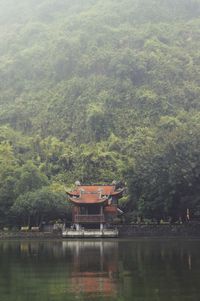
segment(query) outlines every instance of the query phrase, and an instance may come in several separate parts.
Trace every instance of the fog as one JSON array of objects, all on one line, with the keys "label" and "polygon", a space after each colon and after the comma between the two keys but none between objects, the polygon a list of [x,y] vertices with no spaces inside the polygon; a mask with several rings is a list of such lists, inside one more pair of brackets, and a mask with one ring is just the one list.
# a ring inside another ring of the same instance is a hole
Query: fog
[{"label": "fog", "polygon": [[[53,0],[0,0],[0,191],[0,214],[2,225],[21,224],[35,211],[31,206],[27,215],[27,204],[36,203],[38,194],[48,203],[50,192],[58,193],[60,203],[55,203],[58,208],[64,199],[64,186],[71,187],[76,180],[86,183],[111,183],[114,179],[128,184],[127,193],[122,200],[121,207],[127,211],[127,221],[135,221],[137,214],[147,219],[185,220],[188,208],[193,218],[198,220],[199,212],[199,190],[200,168],[199,162],[200,102],[199,76],[200,68],[200,0]],[[52,218],[52,210],[45,214],[47,221]]]}]

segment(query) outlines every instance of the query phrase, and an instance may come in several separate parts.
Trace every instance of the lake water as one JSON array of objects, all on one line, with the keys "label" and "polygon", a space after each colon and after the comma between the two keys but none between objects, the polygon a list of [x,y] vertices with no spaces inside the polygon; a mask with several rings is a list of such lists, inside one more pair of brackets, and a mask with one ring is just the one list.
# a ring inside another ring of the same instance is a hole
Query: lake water
[{"label": "lake water", "polygon": [[46,301],[89,300],[102,301],[108,300],[125,301],[194,301],[200,301],[200,240],[182,240],[170,239],[166,240],[146,239],[133,240],[80,240],[48,241],[44,242],[38,241],[21,241],[17,242],[5,241],[0,242],[0,301]]}]

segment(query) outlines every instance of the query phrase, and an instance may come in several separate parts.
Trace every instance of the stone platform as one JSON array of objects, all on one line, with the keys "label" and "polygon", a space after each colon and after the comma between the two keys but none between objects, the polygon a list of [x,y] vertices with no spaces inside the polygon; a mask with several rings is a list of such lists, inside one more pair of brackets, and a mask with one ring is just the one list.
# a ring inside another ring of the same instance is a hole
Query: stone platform
[{"label": "stone platform", "polygon": [[116,229],[102,229],[104,230],[96,229],[83,229],[77,230],[69,229],[65,229],[64,231],[63,229],[62,236],[64,238],[113,238],[118,237],[118,230]]}]

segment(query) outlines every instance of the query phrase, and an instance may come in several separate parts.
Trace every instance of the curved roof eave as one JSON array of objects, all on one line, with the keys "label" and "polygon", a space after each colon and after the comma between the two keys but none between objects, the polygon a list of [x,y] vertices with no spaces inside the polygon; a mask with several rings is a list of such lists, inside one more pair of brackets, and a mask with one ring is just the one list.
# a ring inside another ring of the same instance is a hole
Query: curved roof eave
[{"label": "curved roof eave", "polygon": [[75,204],[101,204],[107,201],[108,199],[109,198],[104,198],[97,200],[92,200],[86,201],[88,200],[83,200],[80,198],[74,198],[70,197],[69,200]]}]

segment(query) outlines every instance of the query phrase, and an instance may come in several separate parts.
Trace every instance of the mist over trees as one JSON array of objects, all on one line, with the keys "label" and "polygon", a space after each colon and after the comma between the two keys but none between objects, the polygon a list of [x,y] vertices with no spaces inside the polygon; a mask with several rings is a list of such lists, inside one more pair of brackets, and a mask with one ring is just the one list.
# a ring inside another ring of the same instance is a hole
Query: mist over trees
[{"label": "mist over trees", "polygon": [[0,215],[1,225],[16,223],[29,223],[38,224],[42,219],[49,220],[58,217],[63,218],[63,210],[69,210],[65,205],[64,186],[70,187],[77,179],[84,183],[110,183],[114,180],[120,180],[127,183],[127,194],[122,200],[121,206],[125,208],[132,220],[138,215],[142,217],[175,220],[186,217],[186,209],[190,210],[191,217],[198,217],[200,213],[200,47],[200,0],[72,0],[0,0]]}]

